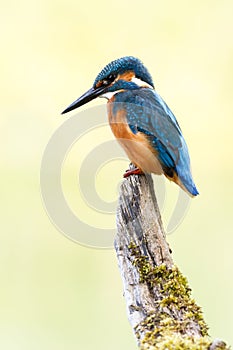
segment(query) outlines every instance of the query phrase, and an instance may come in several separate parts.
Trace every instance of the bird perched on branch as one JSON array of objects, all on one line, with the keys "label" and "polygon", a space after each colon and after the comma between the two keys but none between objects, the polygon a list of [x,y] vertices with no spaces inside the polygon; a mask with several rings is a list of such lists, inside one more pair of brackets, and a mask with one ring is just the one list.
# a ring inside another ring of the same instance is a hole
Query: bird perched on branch
[{"label": "bird perched on branch", "polygon": [[127,56],[122,58],[115,60],[105,66],[97,76],[92,87],[61,113],[63,114],[75,109],[98,97],[106,97],[108,100],[107,106],[109,122],[113,133],[127,154],[129,158],[136,168],[125,173],[124,178],[133,174],[149,173],[163,174],[170,180],[176,183],[191,196],[197,196],[198,192],[191,175],[190,164],[190,160],[187,146],[176,118],[167,105],[155,90],[152,78],[146,67],[142,63],[139,59],[131,56]]}]

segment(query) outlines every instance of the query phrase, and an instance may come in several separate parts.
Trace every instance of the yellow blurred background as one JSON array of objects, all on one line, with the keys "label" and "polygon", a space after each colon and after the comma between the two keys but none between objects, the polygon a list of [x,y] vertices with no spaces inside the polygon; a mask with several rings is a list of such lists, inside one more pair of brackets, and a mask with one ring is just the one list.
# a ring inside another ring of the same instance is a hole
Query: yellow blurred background
[{"label": "yellow blurred background", "polygon": [[[101,0],[97,2],[26,0],[18,1],[1,2],[0,24],[1,30],[1,140],[2,144],[1,169],[1,214],[0,277],[1,282],[0,315],[0,349],[9,350],[113,349],[137,349],[136,344],[127,320],[121,282],[114,250],[96,250],[76,244],[62,235],[50,221],[44,209],[41,199],[39,177],[41,160],[45,148],[52,134],[69,116],[61,116],[60,112],[70,103],[89,88],[100,69],[111,60],[126,55],[132,55],[140,58],[148,68],[154,79],[156,88],[174,112],[182,128],[190,150],[194,177],[201,195],[193,201],[185,219],[173,234],[168,237],[176,263],[188,278],[195,298],[202,307],[212,337],[219,337],[233,344],[232,324],[233,266],[232,201],[233,195],[232,174],[233,78],[233,50],[232,1],[209,0],[205,1],[121,1]],[[99,180],[101,196],[107,200],[109,193],[115,198],[117,194],[116,188],[125,166],[120,163],[119,168],[114,166],[114,179],[105,186]],[[72,202],[73,170],[75,163],[74,158],[67,166],[64,183]],[[104,100],[92,101],[91,106],[105,104]],[[114,214],[110,221],[114,227]]]}]

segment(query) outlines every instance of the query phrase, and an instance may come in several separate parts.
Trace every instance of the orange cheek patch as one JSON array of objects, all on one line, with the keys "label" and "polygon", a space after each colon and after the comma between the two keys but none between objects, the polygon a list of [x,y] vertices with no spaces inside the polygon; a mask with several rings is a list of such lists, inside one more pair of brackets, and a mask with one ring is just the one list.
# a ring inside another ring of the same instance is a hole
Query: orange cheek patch
[{"label": "orange cheek patch", "polygon": [[97,88],[101,86],[102,85],[102,81],[101,80],[97,82],[96,87]]},{"label": "orange cheek patch", "polygon": [[130,80],[135,77],[135,75],[133,71],[128,71],[126,72],[122,73],[124,74],[119,75],[118,80],[132,81]]}]

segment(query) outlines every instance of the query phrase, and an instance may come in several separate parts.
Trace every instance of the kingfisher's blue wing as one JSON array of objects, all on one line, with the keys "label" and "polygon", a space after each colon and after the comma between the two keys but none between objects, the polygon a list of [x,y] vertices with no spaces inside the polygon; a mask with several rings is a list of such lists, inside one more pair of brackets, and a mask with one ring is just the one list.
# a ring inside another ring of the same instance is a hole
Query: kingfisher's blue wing
[{"label": "kingfisher's blue wing", "polygon": [[187,146],[178,123],[174,115],[160,96],[153,90],[147,88],[143,89],[128,90],[116,95],[115,100],[115,109],[119,108],[125,110],[127,121],[133,133],[142,132],[146,134],[151,144],[155,149],[165,174],[169,177],[172,178],[175,173],[178,176],[184,187],[193,195],[197,195],[198,192],[192,178],[190,167],[190,160]]}]

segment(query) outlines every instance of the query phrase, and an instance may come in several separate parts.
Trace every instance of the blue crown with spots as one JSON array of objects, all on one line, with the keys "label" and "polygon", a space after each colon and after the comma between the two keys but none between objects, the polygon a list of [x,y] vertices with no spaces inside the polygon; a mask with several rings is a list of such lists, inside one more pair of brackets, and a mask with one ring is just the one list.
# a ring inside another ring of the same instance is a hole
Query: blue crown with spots
[{"label": "blue crown with spots", "polygon": [[101,80],[105,79],[111,74],[122,74],[125,72],[129,71],[133,71],[135,75],[136,78],[140,79],[145,82],[152,86],[154,89],[154,86],[152,78],[150,74],[147,69],[139,59],[132,56],[127,56],[118,59],[111,62],[102,69],[102,70],[97,76],[94,82],[93,86],[94,86]]}]

